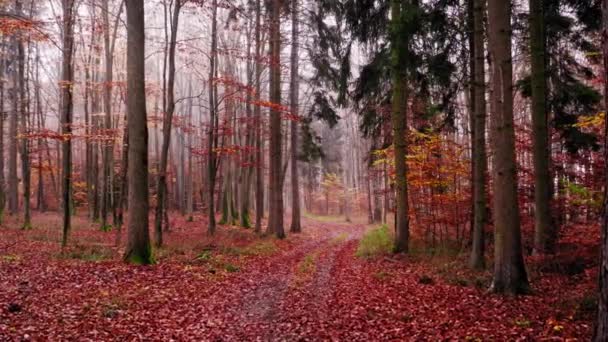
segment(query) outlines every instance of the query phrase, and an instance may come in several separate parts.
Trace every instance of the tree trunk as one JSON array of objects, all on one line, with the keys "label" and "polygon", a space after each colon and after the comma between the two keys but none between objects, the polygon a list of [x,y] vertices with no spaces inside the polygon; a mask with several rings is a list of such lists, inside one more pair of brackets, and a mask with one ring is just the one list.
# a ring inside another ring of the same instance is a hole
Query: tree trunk
[{"label": "tree trunk", "polygon": [[[262,133],[263,121],[261,109],[259,105],[256,105],[254,109],[254,115],[256,119],[256,147],[255,157],[256,165],[256,221],[254,231],[260,234],[262,221],[264,214],[264,179],[263,156],[263,146]],[[256,0],[255,36],[255,84],[256,96],[261,95],[261,77],[262,65],[260,61],[262,49],[261,34],[261,0]]]},{"label": "tree trunk", "polygon": [[545,64],[546,56],[545,30],[543,4],[543,0],[529,0],[530,13],[529,17],[530,33],[531,71],[532,106],[533,142],[535,205],[535,224],[534,247],[535,253],[553,253],[557,236],[551,214],[551,184],[552,180],[549,170],[550,157],[549,146],[548,115],[546,103],[547,93],[546,68]]},{"label": "tree trunk", "polygon": [[269,187],[268,189],[270,198],[269,205],[269,218],[267,232],[275,234],[277,238],[281,239],[285,237],[283,222],[283,202],[282,179],[282,137],[281,112],[276,106],[281,106],[281,86],[280,82],[281,76],[280,53],[281,48],[280,39],[280,13],[282,0],[272,0],[267,3],[270,20],[269,26],[270,42],[269,61],[270,59],[270,102],[274,105],[270,110],[270,118],[269,161]]},{"label": "tree trunk", "polygon": [[[6,190],[5,178],[4,171],[5,173],[4,158],[4,123],[5,115],[4,108],[5,104],[4,102],[5,90],[4,86],[5,82],[0,82],[0,225],[2,224],[4,217]],[[7,62],[6,59],[7,52],[5,46],[5,41],[6,40],[2,39],[2,45],[1,49],[2,57],[0,57],[0,79],[4,79],[5,75],[4,74]]]},{"label": "tree trunk", "polygon": [[214,199],[215,191],[215,184],[217,161],[216,155],[214,150],[217,146],[218,135],[216,131],[217,123],[217,111],[215,97],[216,99],[217,87],[214,80],[216,69],[217,43],[217,0],[213,0],[212,5],[212,21],[211,44],[210,61],[209,84],[209,106],[210,116],[209,120],[208,141],[208,190],[209,194],[208,209],[209,222],[208,223],[208,235],[214,235],[216,228]]},{"label": "tree trunk", "polygon": [[109,0],[103,0],[102,5],[104,32],[105,70],[105,79],[104,96],[103,100],[105,113],[103,126],[105,130],[103,144],[103,169],[102,184],[101,213],[101,230],[109,230],[108,213],[114,201],[114,189],[112,184],[114,159],[113,157],[114,143],[113,137],[110,136],[112,127],[112,103],[114,50],[118,25],[118,20],[120,19],[123,7],[122,2],[119,6],[119,11],[113,27],[113,36],[110,35],[109,6]]},{"label": "tree trunk", "polygon": [[[21,134],[23,135],[27,134],[28,126],[28,115],[29,111],[27,106],[29,102],[26,97],[29,92],[26,91],[25,50],[23,37],[20,37],[17,48],[18,75],[19,83],[19,107],[21,123]],[[21,141],[21,165],[23,188],[24,221],[21,229],[31,229],[30,187],[31,183],[29,148],[29,139],[23,138]],[[21,1],[16,1],[16,12],[22,14]]]},{"label": "tree trunk", "polygon": [[[599,268],[599,295],[597,315],[597,319],[594,330],[593,341],[598,342],[608,341],[608,175],[608,115],[605,115],[604,122],[604,197],[601,227],[601,242],[600,246],[601,250]],[[608,0],[602,0],[602,21],[603,25],[602,30],[603,55],[604,93],[604,101],[605,111],[608,110]]]},{"label": "tree trunk", "polygon": [[127,18],[127,97],[128,127],[129,136],[128,145],[129,150],[128,175],[129,217],[127,246],[124,258],[128,262],[140,264],[149,264],[153,262],[152,252],[150,244],[148,221],[149,206],[148,173],[148,135],[146,113],[145,64],[144,0],[139,0],[126,0]]},{"label": "tree trunk", "polygon": [[[9,122],[9,166],[8,189],[8,205],[9,213],[12,215],[16,214],[19,208],[18,201],[18,187],[17,164],[17,139],[18,131],[17,133],[18,111],[18,95],[17,91],[18,77],[18,73],[17,68],[13,67],[13,77],[12,100],[13,106]],[[17,38],[13,38],[14,45],[13,46],[14,51],[10,55],[15,57],[17,42]]]},{"label": "tree trunk", "polygon": [[492,126],[492,145],[494,156],[493,174],[494,198],[495,253],[494,262],[494,278],[491,288],[492,292],[516,294],[528,292],[529,286],[522,251],[519,210],[517,195],[516,162],[515,157],[515,138],[513,116],[513,95],[511,45],[511,1],[495,0],[488,0],[489,45],[492,62],[492,80],[493,84],[492,101],[494,102],[491,122]]},{"label": "tree trunk", "polygon": [[469,263],[472,268],[481,269],[485,267],[485,261],[484,257],[485,247],[485,229],[487,221],[486,214],[486,191],[485,191],[487,163],[485,132],[486,128],[486,101],[485,68],[484,27],[484,19],[486,0],[474,0],[473,17],[473,40],[474,68],[472,71],[474,80],[473,85],[474,90],[473,99],[472,133],[473,139],[473,222],[472,249]]},{"label": "tree trunk", "polygon": [[[301,220],[299,187],[298,160],[298,120],[291,120],[291,175],[292,197],[292,217],[291,221],[290,232],[295,233],[301,232]],[[292,115],[298,115],[299,107],[299,70],[298,66],[299,60],[298,56],[299,50],[298,39],[299,35],[298,20],[298,0],[292,0],[292,37],[291,60],[291,67],[290,102],[291,106],[290,110]]]},{"label": "tree trunk", "polygon": [[63,229],[62,246],[66,247],[71,227],[71,216],[72,150],[71,141],[72,129],[73,103],[73,68],[72,64],[74,43],[73,32],[74,4],[74,0],[63,0],[63,40],[62,79],[61,90],[62,94],[61,131],[63,136],[62,151],[62,197],[63,219]]},{"label": "tree trunk", "polygon": [[167,188],[166,177],[168,156],[171,139],[171,133],[173,116],[175,109],[174,89],[175,81],[175,61],[177,32],[179,20],[179,15],[181,7],[181,0],[176,0],[171,21],[171,35],[169,44],[168,61],[167,106],[166,112],[163,118],[163,139],[157,183],[157,202],[155,216],[155,246],[160,247],[163,243],[162,232],[163,210],[165,206]]},{"label": "tree trunk", "polygon": [[401,36],[400,31],[404,19],[401,11],[404,4],[403,0],[391,0],[391,62],[393,82],[392,109],[392,119],[394,144],[396,200],[396,215],[395,220],[396,230],[394,251],[398,253],[407,253],[409,241],[409,224],[407,194],[407,175],[406,154],[407,144],[406,140],[407,128],[407,83],[406,58],[409,41],[407,37]]}]

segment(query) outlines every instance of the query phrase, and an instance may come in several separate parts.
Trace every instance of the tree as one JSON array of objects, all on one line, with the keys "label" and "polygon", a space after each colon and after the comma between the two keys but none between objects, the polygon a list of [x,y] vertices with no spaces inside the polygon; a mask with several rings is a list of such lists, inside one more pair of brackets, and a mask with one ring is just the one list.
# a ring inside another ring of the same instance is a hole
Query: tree
[{"label": "tree", "polygon": [[280,15],[282,0],[272,0],[267,2],[270,23],[269,24],[269,31],[270,47],[269,51],[270,69],[270,102],[273,104],[270,110],[269,169],[269,211],[268,232],[273,233],[280,239],[285,237],[283,222],[283,203],[282,180],[282,137],[281,112],[279,108],[281,104],[281,64],[280,53],[281,49],[280,34]]},{"label": "tree", "polygon": [[[296,233],[301,232],[300,211],[300,205],[298,165],[298,120],[292,120],[291,123],[291,175],[292,197],[292,216],[290,232]],[[290,108],[292,115],[297,115],[299,108],[298,98],[299,96],[299,80],[298,63],[299,45],[298,40],[299,36],[298,27],[298,0],[291,0],[292,32],[291,63],[290,76]]]},{"label": "tree", "polygon": [[530,33],[531,79],[533,138],[533,145],[535,208],[535,222],[534,249],[536,253],[553,252],[556,236],[551,217],[551,184],[552,180],[549,170],[549,162],[550,156],[549,147],[548,119],[546,102],[547,96],[546,62],[544,10],[542,0],[529,0],[530,13],[529,18]]},{"label": "tree", "polygon": [[[114,55],[118,24],[123,8],[123,0],[119,5],[119,10],[114,23],[112,35],[110,35],[111,28],[109,18],[109,0],[102,0],[102,12],[104,31],[105,73],[105,84],[103,97],[105,114],[104,121],[104,128],[109,135],[112,128],[112,106]],[[107,216],[114,197],[113,192],[112,176],[114,163],[113,156],[114,144],[112,139],[108,139],[104,144],[103,155],[103,169],[102,186],[101,211],[101,227],[103,231],[109,228]]]},{"label": "tree", "polygon": [[608,340],[608,175],[608,145],[608,107],[608,0],[602,0],[602,47],[604,106],[605,113],[604,118],[604,150],[603,154],[604,160],[604,187],[603,210],[601,226],[600,254],[599,273],[599,293],[598,308],[593,337],[593,341],[599,342]]},{"label": "tree", "polygon": [[469,264],[473,268],[483,268],[485,263],[484,257],[485,245],[484,231],[487,222],[486,213],[485,176],[487,168],[486,141],[485,142],[486,119],[486,97],[485,74],[484,21],[485,8],[487,0],[473,0],[473,71],[473,86],[474,90],[472,98],[473,104],[472,126],[473,148],[473,221],[472,248]]},{"label": "tree", "polygon": [[517,186],[515,152],[515,138],[513,116],[513,92],[511,48],[511,2],[500,0],[488,0],[489,46],[491,59],[492,83],[493,90],[491,99],[493,109],[491,118],[492,128],[491,142],[494,155],[493,173],[495,245],[494,268],[494,276],[491,288],[492,292],[517,294],[527,292],[529,287],[522,251],[519,210],[517,195]]},{"label": "tree", "polygon": [[63,45],[61,93],[62,93],[61,130],[63,138],[62,149],[62,196],[63,218],[63,231],[62,246],[66,247],[71,227],[71,196],[72,174],[72,146],[71,142],[73,109],[73,85],[74,77],[73,73],[74,27],[73,21],[74,19],[75,5],[74,0],[62,0],[63,12]]},{"label": "tree", "polygon": [[153,262],[152,250],[150,243],[148,222],[149,204],[148,175],[148,137],[146,107],[145,66],[144,0],[129,0],[125,2],[127,17],[127,72],[128,152],[129,156],[128,165],[128,196],[129,210],[128,239],[124,259],[128,262],[139,264],[149,264]]},{"label": "tree", "polygon": [[[407,104],[408,100],[407,79],[407,62],[409,35],[405,30],[405,21],[409,13],[403,13],[404,0],[391,0],[391,27],[390,31],[391,47],[392,99],[392,118],[394,153],[396,175],[395,179],[396,189],[396,214],[395,218],[396,230],[394,251],[398,253],[402,252],[407,253],[409,241],[409,222],[407,188],[407,168],[406,161],[407,145],[406,141],[407,127]],[[405,11],[411,10],[409,6]]]},{"label": "tree", "polygon": [[217,104],[216,100],[217,96],[217,86],[214,79],[216,74],[217,42],[217,0],[213,0],[212,5],[212,21],[211,44],[210,58],[208,95],[209,99],[209,109],[208,146],[207,157],[208,175],[207,179],[208,183],[208,213],[209,219],[207,231],[208,235],[213,235],[216,229],[215,208],[214,204],[215,182],[217,167],[217,156],[215,150],[218,140],[218,135],[216,131],[218,126],[218,121]]},{"label": "tree", "polygon": [[167,103],[167,109],[163,117],[163,139],[159,169],[157,183],[157,202],[155,216],[155,245],[158,247],[162,246],[163,241],[162,236],[162,227],[163,213],[165,206],[167,188],[166,177],[168,156],[171,139],[171,134],[173,115],[175,111],[175,74],[176,64],[175,59],[177,39],[177,32],[179,21],[179,16],[182,5],[181,0],[176,0],[173,10],[173,16],[171,20],[171,35],[169,43],[168,62]]},{"label": "tree", "polygon": [[[257,120],[255,136],[256,141],[255,144],[256,175],[255,190],[256,208],[255,233],[261,233],[261,225],[264,214],[264,178],[263,157],[262,124],[263,126],[262,113],[260,106],[254,106],[254,112],[255,120]],[[260,62],[262,48],[261,35],[261,0],[256,0],[255,29],[255,89],[258,96],[261,92],[261,80],[262,66]]]}]

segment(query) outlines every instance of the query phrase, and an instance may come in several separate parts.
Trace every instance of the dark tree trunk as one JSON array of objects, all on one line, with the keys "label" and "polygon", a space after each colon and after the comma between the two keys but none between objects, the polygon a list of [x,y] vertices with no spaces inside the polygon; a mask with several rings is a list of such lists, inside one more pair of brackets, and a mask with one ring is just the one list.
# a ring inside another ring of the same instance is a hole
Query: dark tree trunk
[{"label": "dark tree trunk", "polygon": [[406,139],[407,125],[407,83],[406,66],[405,61],[409,42],[398,34],[404,18],[401,12],[404,4],[404,0],[391,0],[391,64],[393,76],[392,117],[395,163],[396,179],[395,177],[396,195],[396,215],[395,220],[396,230],[394,251],[400,253],[407,253],[409,241],[409,223],[407,185],[407,167],[406,163],[407,143]]},{"label": "dark tree trunk", "polygon": [[485,188],[486,180],[487,161],[485,132],[486,128],[486,105],[485,64],[484,31],[484,20],[486,0],[474,0],[473,17],[473,70],[472,68],[474,93],[472,98],[473,102],[472,130],[473,144],[473,222],[472,249],[469,262],[471,267],[477,269],[485,268],[485,261],[484,257],[485,247],[485,229],[487,221],[486,214],[486,192]]},{"label": "dark tree trunk", "polygon": [[493,170],[494,202],[495,251],[494,264],[494,276],[491,291],[502,293],[518,294],[528,292],[529,286],[522,251],[519,210],[517,198],[517,187],[515,149],[515,138],[513,116],[513,93],[511,47],[511,1],[495,0],[488,0],[489,45],[492,62],[492,76],[493,90],[492,95],[493,109],[491,121],[492,125],[492,145],[494,156]]},{"label": "dark tree trunk", "polygon": [[148,173],[148,136],[146,112],[145,65],[144,0],[139,0],[126,0],[127,18],[127,106],[128,120],[128,181],[129,212],[128,239],[124,259],[129,262],[140,264],[149,264],[153,262],[152,252],[150,243],[148,222],[149,206]]},{"label": "dark tree trunk", "polygon": [[281,48],[280,35],[280,15],[282,0],[272,0],[267,3],[270,16],[269,30],[270,38],[270,101],[274,106],[270,110],[269,169],[269,187],[268,189],[270,198],[269,205],[269,218],[267,232],[276,234],[276,237],[281,239],[285,237],[283,222],[283,202],[282,179],[282,135],[281,112],[275,107],[281,104],[281,86],[280,82],[281,78],[280,52]]},{"label": "dark tree trunk", "polygon": [[[608,115],[605,115],[604,122],[604,197],[601,227],[601,239],[600,246],[601,250],[599,268],[599,295],[597,315],[597,319],[594,330],[593,341],[598,342],[608,341]],[[608,109],[608,0],[602,0],[602,13],[603,23],[602,32],[603,54],[604,92],[604,102],[605,110]]]},{"label": "dark tree trunk", "polygon": [[181,0],[176,0],[171,21],[171,34],[169,43],[168,62],[167,102],[167,108],[163,118],[163,139],[157,183],[157,202],[155,216],[155,244],[158,248],[163,245],[162,230],[162,224],[166,199],[167,183],[166,177],[168,156],[171,139],[171,133],[173,116],[175,109],[174,89],[175,81],[175,73],[176,65],[175,61],[177,32],[179,20],[179,15],[181,7]]},{"label": "dark tree trunk", "polygon": [[[300,205],[298,163],[297,157],[298,153],[298,126],[299,122],[296,120],[291,120],[291,169],[292,203],[292,217],[291,221],[290,232],[296,233],[301,232],[301,224],[300,220],[301,216]],[[299,35],[298,22],[298,0],[292,0],[291,4],[292,6],[292,38],[291,61],[291,67],[290,102],[291,106],[290,110],[292,115],[298,115],[299,107],[299,71],[298,64],[299,60],[298,56],[299,50],[298,39]]]},{"label": "dark tree trunk", "polygon": [[529,0],[530,13],[529,18],[530,34],[532,102],[533,146],[535,206],[534,216],[535,218],[534,253],[552,253],[554,250],[557,234],[551,214],[551,185],[552,179],[549,171],[550,157],[549,147],[548,114],[546,102],[547,96],[545,31],[543,4],[543,0]]},{"label": "dark tree trunk", "polygon": [[62,134],[64,138],[62,145],[62,197],[63,219],[63,231],[62,246],[66,247],[71,226],[71,206],[72,162],[72,148],[71,143],[73,107],[73,68],[72,64],[74,43],[73,34],[74,0],[63,0],[63,37],[62,82],[61,87],[62,97],[61,126]]},{"label": "dark tree trunk", "polygon": [[218,119],[216,103],[217,87],[214,80],[216,69],[217,43],[217,0],[213,0],[212,9],[212,24],[210,62],[209,85],[209,106],[210,116],[209,120],[208,141],[208,192],[209,196],[208,205],[208,212],[209,220],[207,233],[212,236],[215,232],[216,228],[214,199],[215,195],[215,182],[217,166],[217,158],[214,150],[217,146],[218,135],[216,131]]},{"label": "dark tree trunk", "polygon": [[[261,107],[257,104],[254,109],[254,115],[256,119],[256,153],[255,157],[256,163],[256,215],[255,232],[260,234],[262,221],[264,214],[264,190],[263,145],[262,133],[263,121]],[[256,0],[255,46],[255,87],[258,97],[261,92],[261,82],[260,82],[262,67],[260,61],[262,49],[261,34],[261,0]]]}]

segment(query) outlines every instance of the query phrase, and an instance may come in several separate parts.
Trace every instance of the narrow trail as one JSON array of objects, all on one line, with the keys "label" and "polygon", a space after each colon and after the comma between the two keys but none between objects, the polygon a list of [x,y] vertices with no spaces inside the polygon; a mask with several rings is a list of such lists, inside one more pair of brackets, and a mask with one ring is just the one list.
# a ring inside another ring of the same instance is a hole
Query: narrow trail
[{"label": "narrow trail", "polygon": [[200,317],[201,321],[190,327],[193,331],[200,331],[202,327],[212,328],[211,333],[212,340],[231,341],[253,340],[262,341],[274,341],[295,340],[312,336],[315,329],[324,327],[328,305],[334,292],[334,281],[336,258],[353,241],[362,235],[364,227],[360,225],[322,222],[312,227],[311,238],[301,245],[286,253],[276,255],[248,271],[243,272],[230,281],[236,286],[219,291],[207,298],[202,304],[201,311],[208,312]]}]

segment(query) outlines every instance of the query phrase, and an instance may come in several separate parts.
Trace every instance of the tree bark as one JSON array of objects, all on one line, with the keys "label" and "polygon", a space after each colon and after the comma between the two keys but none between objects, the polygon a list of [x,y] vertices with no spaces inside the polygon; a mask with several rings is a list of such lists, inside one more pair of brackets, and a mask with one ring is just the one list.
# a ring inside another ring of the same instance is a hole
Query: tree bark
[{"label": "tree bark", "polygon": [[395,253],[407,253],[409,241],[409,228],[407,184],[407,166],[406,162],[407,144],[406,138],[407,130],[407,74],[405,60],[409,43],[408,38],[401,36],[400,31],[404,19],[401,11],[404,4],[404,0],[391,0],[391,68],[393,80],[392,109],[393,141],[394,145],[395,171],[396,171],[395,181],[396,193],[396,214],[395,219],[396,231],[394,249]]},{"label": "tree bark", "polygon": [[270,101],[273,105],[270,110],[269,169],[269,187],[268,189],[270,198],[269,205],[269,218],[267,232],[275,234],[277,238],[281,239],[285,237],[283,222],[283,202],[282,179],[282,137],[281,112],[277,107],[281,105],[281,65],[280,52],[281,48],[280,35],[280,13],[282,0],[272,0],[267,3],[270,20],[269,26],[270,42],[269,58],[270,62]]},{"label": "tree bark", "polygon": [[[608,341],[608,115],[605,115],[604,120],[604,191],[603,214],[602,212],[600,251],[599,276],[599,296],[596,322],[593,337],[593,341],[598,342]],[[604,101],[605,111],[608,111],[608,0],[602,0],[602,33],[603,55],[604,96]]]},{"label": "tree bark", "polygon": [[208,208],[208,227],[207,231],[208,235],[213,235],[216,229],[215,210],[214,202],[217,161],[216,155],[214,150],[217,146],[218,135],[216,131],[217,123],[217,115],[216,98],[217,88],[215,82],[217,47],[217,0],[212,0],[212,21],[211,44],[209,82],[209,108],[210,113],[208,135],[208,191],[209,195]]},{"label": "tree bark", "polygon": [[72,148],[71,144],[73,107],[73,68],[72,64],[74,44],[73,31],[74,7],[74,0],[62,0],[63,8],[63,40],[62,79],[61,90],[62,94],[61,129],[63,138],[62,149],[62,198],[63,220],[63,229],[62,246],[66,247],[71,227],[71,206],[72,162]]},{"label": "tree bark", "polygon": [[148,221],[149,208],[148,171],[148,136],[146,112],[145,65],[144,0],[127,0],[126,4],[127,14],[127,82],[128,144],[129,153],[128,174],[129,217],[127,246],[124,258],[128,262],[140,264],[149,264],[153,262],[152,252],[150,243]]},{"label": "tree bark", "polygon": [[543,0],[529,0],[530,13],[529,17],[530,35],[532,107],[533,145],[535,210],[534,214],[535,220],[534,253],[554,253],[556,238],[556,230],[551,215],[551,184],[552,180],[549,169],[550,160],[548,122],[548,115],[546,101],[547,96],[546,63],[546,46],[543,4]]},{"label": "tree bark", "polygon": [[[262,221],[264,214],[264,179],[263,156],[263,146],[262,133],[263,121],[261,109],[259,105],[256,105],[254,109],[254,115],[256,119],[256,150],[255,154],[256,168],[256,221],[254,231],[260,234]],[[260,80],[261,76],[262,66],[260,62],[262,48],[261,35],[261,0],[256,0],[255,39],[255,84],[256,96],[260,97],[261,91],[261,84]]]},{"label": "tree bark", "polygon": [[[21,135],[27,134],[28,126],[28,103],[26,87],[25,54],[24,37],[19,37],[17,48],[18,78],[19,82],[19,114],[21,121]],[[24,221],[22,225],[22,229],[31,229],[31,209],[30,207],[31,183],[29,147],[29,139],[25,138],[21,138],[21,165],[23,188]],[[21,1],[16,1],[16,12],[22,16],[22,6]]]},{"label": "tree bark", "polygon": [[473,47],[474,61],[473,63],[474,69],[470,71],[474,74],[473,113],[472,119],[473,123],[472,127],[473,145],[473,222],[472,249],[469,263],[472,268],[477,269],[481,269],[485,267],[485,261],[484,257],[485,247],[485,228],[487,223],[486,212],[486,179],[487,161],[485,131],[486,129],[486,94],[485,69],[484,24],[484,18],[486,3],[487,0],[474,0],[473,17]]},{"label": "tree bark", "polygon": [[491,119],[492,127],[492,144],[494,159],[493,171],[494,201],[495,252],[494,263],[494,278],[491,288],[492,292],[517,294],[529,291],[529,286],[522,253],[519,206],[517,196],[516,162],[515,157],[515,139],[513,115],[513,91],[511,45],[511,1],[495,0],[488,0],[489,44],[492,61],[492,76],[493,90],[492,94],[493,110]]},{"label": "tree bark", "polygon": [[[290,232],[295,233],[301,232],[301,218],[299,189],[298,158],[298,120],[293,119],[291,122],[291,168],[292,206],[292,214]],[[298,55],[299,51],[299,45],[298,40],[299,36],[298,13],[298,0],[291,0],[292,10],[292,36],[291,59],[291,73],[290,77],[291,81],[290,88],[290,110],[292,115],[298,115],[299,109],[299,69],[298,65],[299,61]]]},{"label": "tree bark", "polygon": [[169,43],[168,62],[167,102],[167,107],[166,112],[163,117],[163,139],[157,183],[157,202],[155,216],[155,244],[158,248],[163,245],[162,226],[166,197],[167,188],[166,177],[168,156],[171,139],[171,134],[173,115],[175,111],[175,93],[174,95],[176,62],[175,61],[177,32],[179,21],[179,15],[181,7],[181,0],[176,0],[171,21],[171,34]]}]

